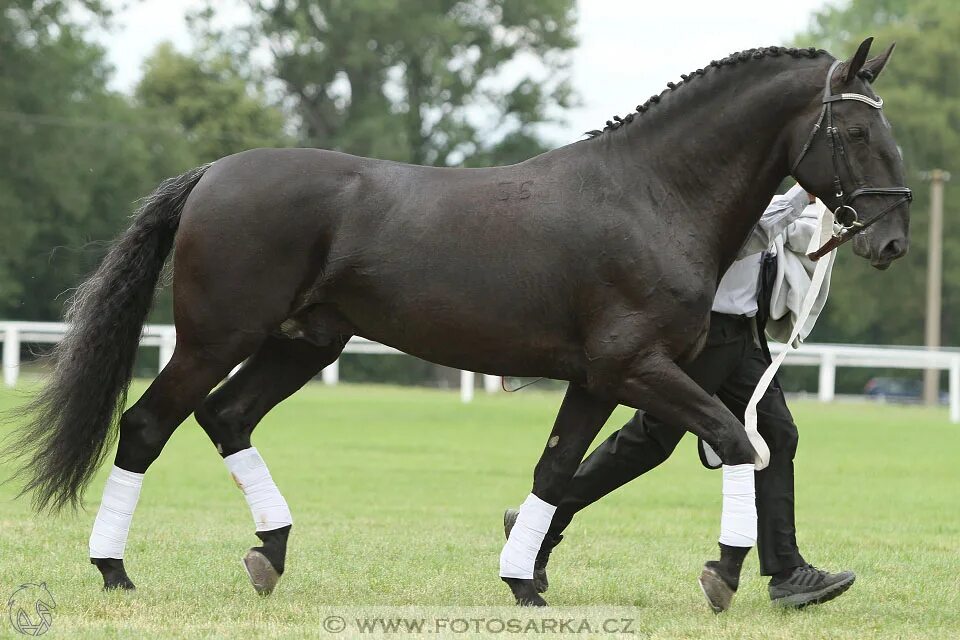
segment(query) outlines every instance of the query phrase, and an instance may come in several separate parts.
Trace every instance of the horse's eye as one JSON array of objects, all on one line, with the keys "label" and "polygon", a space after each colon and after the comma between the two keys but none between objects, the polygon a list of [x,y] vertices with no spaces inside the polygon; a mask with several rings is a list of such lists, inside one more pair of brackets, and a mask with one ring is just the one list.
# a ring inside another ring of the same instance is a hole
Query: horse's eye
[{"label": "horse's eye", "polygon": [[861,127],[851,127],[847,129],[850,137],[852,141],[864,141],[868,140],[868,131]]}]

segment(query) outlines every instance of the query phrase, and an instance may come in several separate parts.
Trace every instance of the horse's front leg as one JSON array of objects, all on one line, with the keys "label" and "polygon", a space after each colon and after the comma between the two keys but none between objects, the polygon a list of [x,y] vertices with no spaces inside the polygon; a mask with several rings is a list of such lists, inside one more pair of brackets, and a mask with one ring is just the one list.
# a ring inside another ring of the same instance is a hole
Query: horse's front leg
[{"label": "horse's front leg", "polygon": [[748,551],[757,543],[757,517],[754,480],[755,460],[757,455],[742,424],[720,401],[706,392],[673,361],[661,353],[651,352],[633,359],[624,374],[614,379],[612,393],[622,404],[646,410],[671,424],[681,425],[713,446],[723,462],[723,474],[721,532],[719,537],[721,561],[706,563],[699,583],[716,613],[728,608],[738,585],[742,562]]},{"label": "horse's front leg", "polygon": [[519,514],[500,557],[500,577],[509,585],[518,604],[528,606],[545,606],[545,602],[535,589],[533,580],[534,562],[555,511],[572,477],[582,460],[587,449],[616,406],[615,402],[599,398],[578,385],[570,383],[548,441],[534,472],[534,481],[532,491],[520,508]]}]

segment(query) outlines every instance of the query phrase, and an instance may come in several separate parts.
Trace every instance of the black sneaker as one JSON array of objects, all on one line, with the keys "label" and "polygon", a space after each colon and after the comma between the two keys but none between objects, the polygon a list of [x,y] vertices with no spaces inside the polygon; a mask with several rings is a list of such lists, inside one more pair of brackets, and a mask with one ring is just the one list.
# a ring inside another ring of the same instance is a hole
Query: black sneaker
[{"label": "black sneaker", "polygon": [[[550,555],[554,546],[562,540],[563,536],[561,535],[554,538],[545,537],[535,561],[533,577],[535,589],[539,593],[545,593],[549,585],[546,570]],[[504,529],[505,537],[509,538],[510,533],[519,515],[519,510],[515,509],[507,509],[504,514]]]},{"label": "black sneaker", "polygon": [[787,607],[802,608],[810,605],[824,603],[837,597],[850,588],[855,580],[855,574],[849,570],[838,573],[829,573],[807,564],[795,568],[789,576],[780,580],[772,579],[768,587],[770,597],[774,604]]}]

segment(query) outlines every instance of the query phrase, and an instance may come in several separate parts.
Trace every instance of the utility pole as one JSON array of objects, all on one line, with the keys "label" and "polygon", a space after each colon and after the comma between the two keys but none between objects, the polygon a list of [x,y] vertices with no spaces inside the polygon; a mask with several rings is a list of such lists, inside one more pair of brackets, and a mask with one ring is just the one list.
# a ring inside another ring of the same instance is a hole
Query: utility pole
[{"label": "utility pole", "polygon": [[[950,179],[950,174],[939,169],[921,173],[923,180],[929,180],[931,184],[931,200],[928,253],[925,334],[925,346],[929,349],[940,348],[941,341],[942,255],[943,221],[943,197],[944,183]],[[926,369],[924,375],[924,400],[927,405],[935,405],[939,403],[939,385],[940,371],[936,369]]]}]

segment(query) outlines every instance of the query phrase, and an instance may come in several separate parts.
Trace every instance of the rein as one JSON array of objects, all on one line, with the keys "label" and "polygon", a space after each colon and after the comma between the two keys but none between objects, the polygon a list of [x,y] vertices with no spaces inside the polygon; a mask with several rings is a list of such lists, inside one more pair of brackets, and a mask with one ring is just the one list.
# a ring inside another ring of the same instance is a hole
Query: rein
[{"label": "rein", "polygon": [[[840,159],[845,164],[848,176],[853,179],[854,175],[840,135],[833,121],[832,103],[846,100],[861,102],[875,109],[882,109],[883,103],[882,99],[875,100],[863,94],[851,93],[831,94],[831,83],[833,74],[841,62],[837,60],[832,63],[827,73],[820,114],[796,160],[791,167],[791,174],[795,174],[797,168],[811,146],[818,132],[825,123],[825,130],[830,147],[834,172],[833,184],[836,196],[842,202],[833,212],[835,220],[841,225],[841,230],[830,238],[825,244],[815,251],[808,254],[809,259],[816,261],[850,240],[856,235],[874,224],[893,209],[912,200],[912,190],[906,187],[859,187],[849,194],[845,194],[840,179]],[[858,213],[852,205],[855,199],[864,195],[900,196],[897,200],[869,219],[862,222]]]}]

